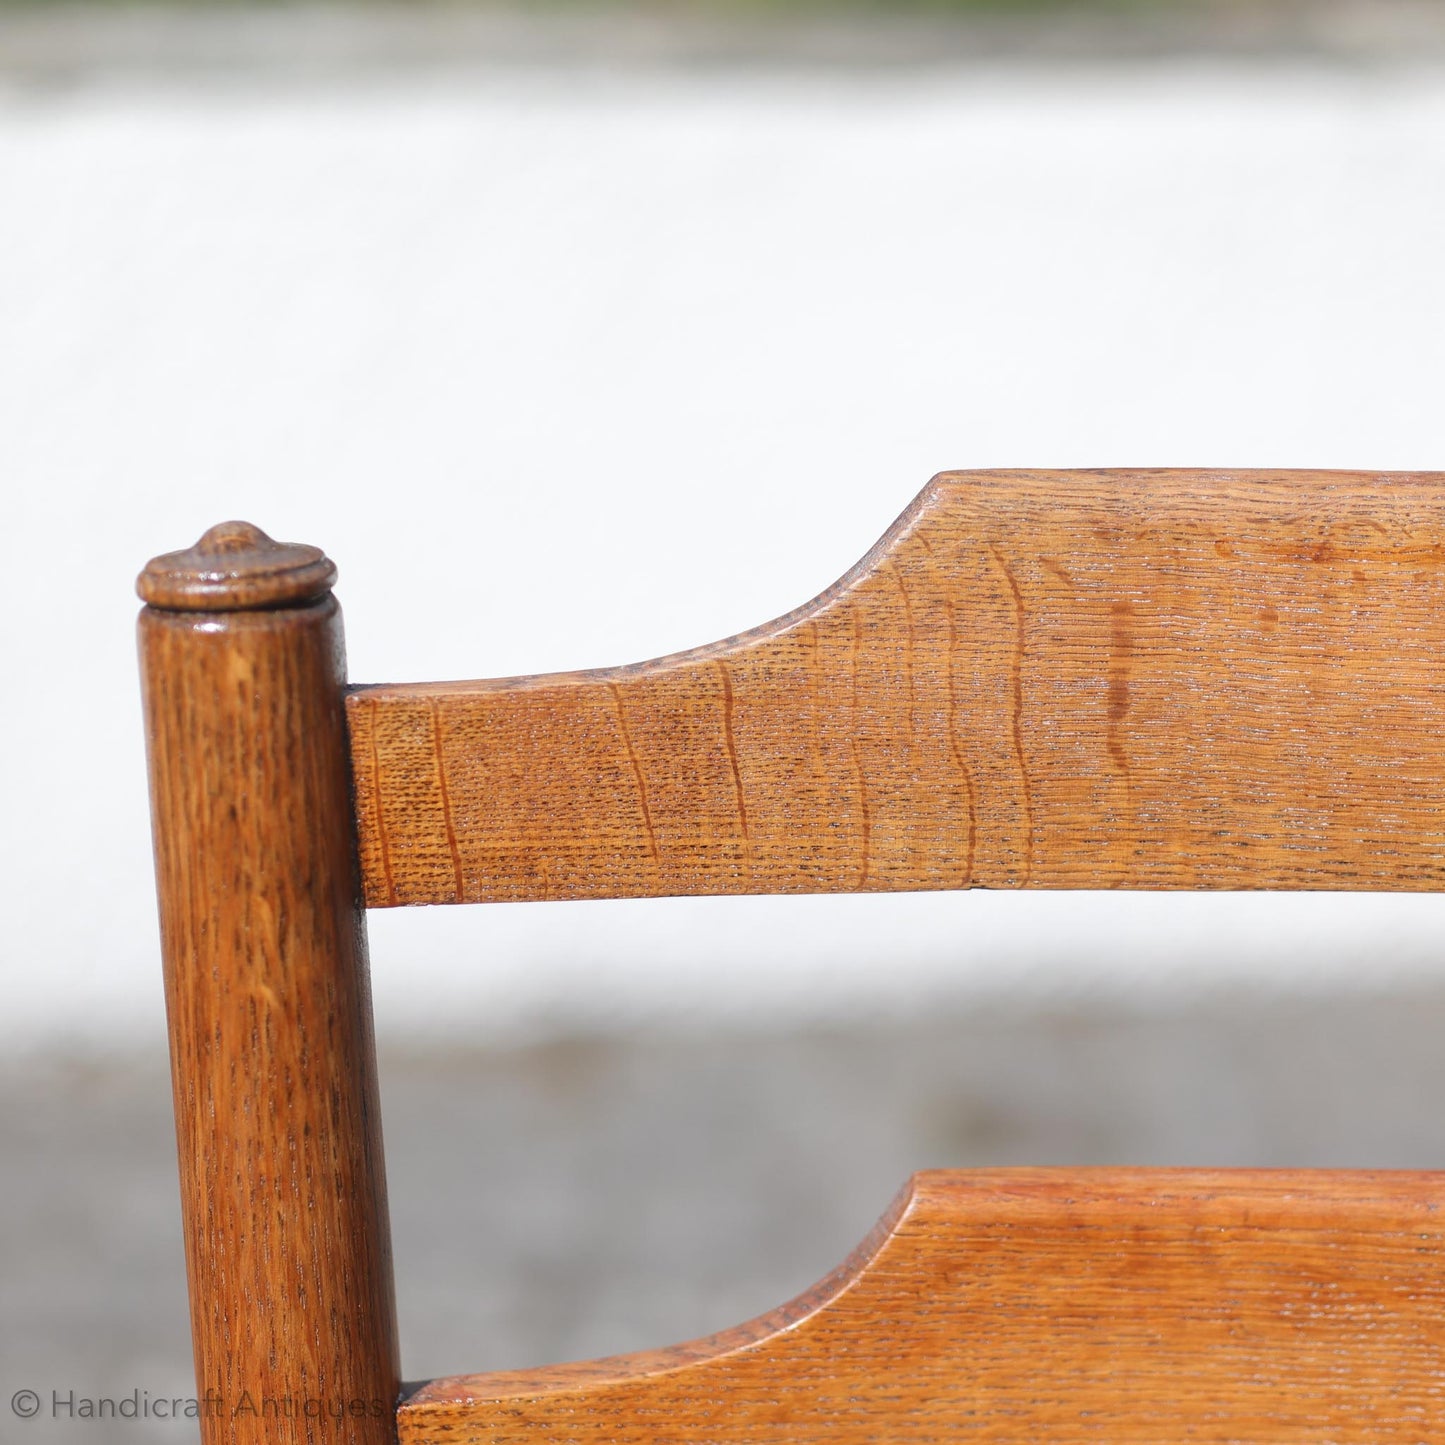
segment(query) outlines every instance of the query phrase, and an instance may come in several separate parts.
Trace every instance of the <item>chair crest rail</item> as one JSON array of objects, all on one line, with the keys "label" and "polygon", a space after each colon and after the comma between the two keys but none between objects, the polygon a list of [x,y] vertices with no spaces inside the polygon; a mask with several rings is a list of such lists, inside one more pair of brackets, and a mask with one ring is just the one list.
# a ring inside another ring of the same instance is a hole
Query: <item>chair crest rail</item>
[{"label": "chair crest rail", "polygon": [[1432,889],[1445,879],[1445,475],[1326,472],[994,472],[940,474],[859,564],[819,598],[780,620],[721,643],[634,666],[508,680],[353,688],[347,700],[365,889],[369,905],[670,895],[1031,887]]}]

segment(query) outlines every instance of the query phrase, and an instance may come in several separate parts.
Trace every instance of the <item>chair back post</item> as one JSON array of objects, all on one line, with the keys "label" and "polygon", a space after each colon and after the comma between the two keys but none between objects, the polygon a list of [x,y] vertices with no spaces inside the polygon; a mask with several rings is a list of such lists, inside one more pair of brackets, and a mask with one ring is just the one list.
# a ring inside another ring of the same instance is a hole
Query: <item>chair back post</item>
[{"label": "chair back post", "polygon": [[345,667],[339,607],[330,593],[336,570],[317,548],[278,544],[245,523],[227,523],[208,532],[192,549],[154,559],[140,576],[140,643],[165,976],[199,1409],[205,1445],[387,1445],[395,1440],[399,1371],[370,994],[343,709]]}]

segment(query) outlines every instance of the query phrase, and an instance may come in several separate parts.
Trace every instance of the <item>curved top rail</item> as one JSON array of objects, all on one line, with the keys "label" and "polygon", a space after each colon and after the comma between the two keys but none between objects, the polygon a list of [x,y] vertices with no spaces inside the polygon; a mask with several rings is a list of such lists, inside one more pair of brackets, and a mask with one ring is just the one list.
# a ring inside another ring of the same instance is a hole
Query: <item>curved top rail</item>
[{"label": "curved top rail", "polygon": [[942,473],[858,565],[806,607],[735,638],[641,664],[584,672],[474,682],[356,687],[347,698],[367,903],[394,904],[721,893],[1042,887],[1434,889],[1445,881],[1445,474],[1114,470]]}]

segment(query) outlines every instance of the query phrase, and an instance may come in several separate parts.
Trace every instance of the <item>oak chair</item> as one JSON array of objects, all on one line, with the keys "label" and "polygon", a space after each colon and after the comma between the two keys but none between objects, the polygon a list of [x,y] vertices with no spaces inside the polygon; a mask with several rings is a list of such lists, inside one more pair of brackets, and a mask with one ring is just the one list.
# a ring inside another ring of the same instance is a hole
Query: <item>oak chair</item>
[{"label": "oak chair", "polygon": [[365,947],[365,909],[407,904],[672,895],[965,888],[1438,889],[1445,879],[1445,474],[1114,472],[949,473],[936,478],[861,563],[813,603],[750,634],[637,666],[499,681],[348,687],[331,563],[314,547],[277,544],[246,524],[226,524],[142,572],[140,631],[192,1320],[204,1441],[217,1442],[780,1445],[784,1442],[1421,1442],[1445,1438],[1445,1175],[1335,1171],[1019,1170],[918,1174],[852,1258],[813,1290],[770,1315],[713,1338],[637,1356],[400,1386]]}]

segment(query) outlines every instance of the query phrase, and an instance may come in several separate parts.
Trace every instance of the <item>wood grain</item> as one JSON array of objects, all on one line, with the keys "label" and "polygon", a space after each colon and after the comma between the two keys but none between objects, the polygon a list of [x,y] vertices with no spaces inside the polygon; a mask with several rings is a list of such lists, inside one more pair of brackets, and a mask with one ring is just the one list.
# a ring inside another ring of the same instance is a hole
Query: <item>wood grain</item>
[{"label": "wood grain", "polygon": [[1445,1430],[1445,1231],[1439,1175],[1303,1172],[1019,1170],[919,1174],[848,1268],[793,1304],[742,1329],[672,1350],[526,1372],[441,1379],[421,1386],[398,1413],[401,1445],[657,1445],[843,1445],[847,1442],[1100,1442],[1147,1445],[1178,1441],[1334,1445],[1437,1441]]},{"label": "wood grain", "polygon": [[428,1382],[397,1403],[397,1355],[356,822],[369,902],[985,886],[1438,887],[1445,872],[1444,735],[1445,476],[1109,472],[940,476],[865,560],[816,603],[744,637],[633,668],[495,682],[356,689],[346,700],[340,623],[325,555],[230,523],[146,568],[140,631],[193,1330],[205,1445],[657,1445],[816,1445],[869,1441],[1422,1443],[1445,1434],[1445,1225],[1439,1173],[1026,1170],[918,1175],[851,1261],[791,1305],[715,1338],[625,1358]]},{"label": "wood grain", "polygon": [[[202,1439],[209,1445],[385,1445],[393,1439],[399,1376],[363,915],[352,836],[342,692],[345,677],[339,609],[327,593],[334,570],[315,549],[281,547],[245,524],[226,524],[187,552],[153,562],[141,584],[142,595],[192,606],[194,573],[201,571],[205,611],[143,609],[140,636],[185,1235]],[[226,576],[234,583],[233,610],[224,610]]]},{"label": "wood grain", "polygon": [[751,634],[638,666],[506,680],[355,688],[347,702],[368,905],[659,895],[1025,887],[1435,889],[1445,880],[1445,475],[1118,471],[946,474],[936,478],[865,560],[818,600]]}]

